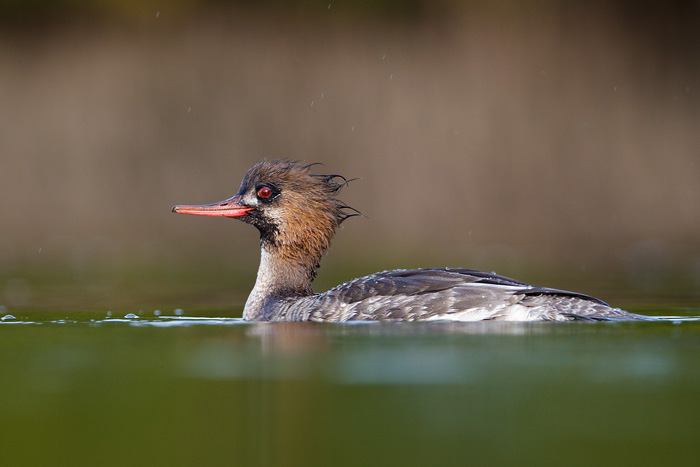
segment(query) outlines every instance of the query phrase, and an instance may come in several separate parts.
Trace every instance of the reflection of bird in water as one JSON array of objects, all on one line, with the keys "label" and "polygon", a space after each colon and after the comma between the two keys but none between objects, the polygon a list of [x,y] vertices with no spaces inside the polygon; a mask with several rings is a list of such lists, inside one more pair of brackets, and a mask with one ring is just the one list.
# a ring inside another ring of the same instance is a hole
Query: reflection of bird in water
[{"label": "reflection of bird in water", "polygon": [[532,286],[497,274],[468,269],[419,269],[386,271],[358,278],[338,286],[324,293],[314,294],[311,288],[321,258],[328,248],[337,227],[346,219],[359,213],[334,197],[347,181],[339,175],[310,174],[310,166],[284,160],[258,162],[246,173],[237,195],[225,201],[208,205],[192,206],[175,206],[172,212],[208,216],[235,217],[254,226],[260,231],[261,257],[256,283],[246,302],[243,319],[256,321],[444,320],[461,321],[496,320],[518,321],[590,319],[595,320],[630,320],[653,319],[608,306],[605,302],[582,294]]}]

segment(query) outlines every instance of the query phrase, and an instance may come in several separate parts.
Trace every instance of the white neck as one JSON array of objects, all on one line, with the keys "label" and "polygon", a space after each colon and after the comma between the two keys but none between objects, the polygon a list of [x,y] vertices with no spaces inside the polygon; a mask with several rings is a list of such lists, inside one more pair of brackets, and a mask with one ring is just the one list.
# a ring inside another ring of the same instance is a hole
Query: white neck
[{"label": "white neck", "polygon": [[284,258],[279,252],[264,245],[261,249],[261,259],[255,284],[246,302],[243,315],[243,319],[250,320],[262,318],[265,304],[269,299],[307,296],[312,294],[311,282],[315,274],[315,265],[311,266],[297,263]]}]

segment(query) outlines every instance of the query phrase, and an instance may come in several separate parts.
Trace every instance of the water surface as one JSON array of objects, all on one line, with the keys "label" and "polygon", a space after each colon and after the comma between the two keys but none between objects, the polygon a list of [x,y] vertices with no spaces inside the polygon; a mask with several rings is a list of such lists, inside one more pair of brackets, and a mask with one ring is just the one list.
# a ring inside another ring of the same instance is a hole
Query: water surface
[{"label": "water surface", "polygon": [[677,319],[660,322],[582,323],[358,323],[354,324],[250,323],[201,310],[195,314],[181,311],[125,313],[63,312],[8,309],[0,323],[0,464],[5,465],[462,465],[696,465],[700,454],[700,323],[686,317],[700,314],[700,310],[659,309],[655,314],[682,315]]}]

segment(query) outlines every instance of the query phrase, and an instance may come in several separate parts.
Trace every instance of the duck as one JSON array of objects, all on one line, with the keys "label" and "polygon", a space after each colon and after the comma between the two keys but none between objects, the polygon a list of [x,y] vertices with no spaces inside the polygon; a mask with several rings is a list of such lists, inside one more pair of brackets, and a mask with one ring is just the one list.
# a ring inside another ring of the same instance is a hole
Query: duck
[{"label": "duck", "polygon": [[380,321],[592,321],[649,320],[654,318],[628,312],[611,306],[599,299],[580,293],[535,286],[491,272],[462,268],[433,268],[388,270],[353,279],[322,293],[313,293],[312,286],[322,257],[326,252],[337,229],[344,221],[362,213],[337,199],[338,192],[351,181],[338,174],[327,175],[311,173],[315,165],[281,159],[259,161],[248,170],[235,196],[220,202],[204,205],[176,205],[171,212],[182,214],[234,218],[257,228],[260,235],[260,261],[256,280],[244,307],[242,318],[247,321],[302,321],[325,322]]}]

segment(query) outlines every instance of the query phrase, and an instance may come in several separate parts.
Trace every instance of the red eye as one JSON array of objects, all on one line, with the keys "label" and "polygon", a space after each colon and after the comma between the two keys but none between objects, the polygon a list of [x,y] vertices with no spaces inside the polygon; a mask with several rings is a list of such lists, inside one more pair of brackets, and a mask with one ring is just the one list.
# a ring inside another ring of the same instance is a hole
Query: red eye
[{"label": "red eye", "polygon": [[269,187],[263,186],[258,190],[257,195],[261,198],[268,198],[272,195],[272,191]]}]

